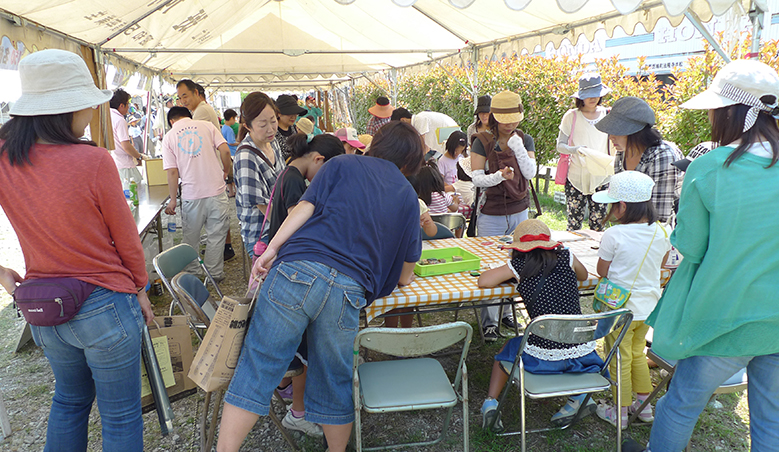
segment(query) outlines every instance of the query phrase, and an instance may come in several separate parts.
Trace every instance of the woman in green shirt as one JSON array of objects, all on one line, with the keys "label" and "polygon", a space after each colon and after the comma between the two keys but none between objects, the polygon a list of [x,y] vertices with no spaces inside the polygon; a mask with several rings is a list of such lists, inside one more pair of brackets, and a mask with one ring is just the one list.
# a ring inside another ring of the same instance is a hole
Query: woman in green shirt
[{"label": "woman in green shirt", "polygon": [[[748,376],[751,446],[754,451],[775,451],[779,445],[779,341],[776,337],[779,327],[779,234],[777,230],[779,187],[779,131],[775,118],[779,116],[779,74],[767,65],[754,60],[737,60],[720,69],[709,89],[683,104],[684,108],[709,110],[713,141],[721,146],[694,160],[687,169],[681,195],[677,227],[670,239],[684,258],[647,323],[654,327],[653,351],[666,359],[679,360],[669,392],[659,401],[647,450],[678,452],[686,447],[698,417],[715,389],[737,372],[746,367]],[[633,443],[624,447],[624,451],[642,450]]]}]

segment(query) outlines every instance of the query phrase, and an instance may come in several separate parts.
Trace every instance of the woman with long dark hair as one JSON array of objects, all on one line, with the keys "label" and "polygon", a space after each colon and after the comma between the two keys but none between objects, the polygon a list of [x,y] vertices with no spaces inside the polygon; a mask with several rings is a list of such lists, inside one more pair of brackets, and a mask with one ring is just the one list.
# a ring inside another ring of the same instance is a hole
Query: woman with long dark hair
[{"label": "woman with long dark hair", "polygon": [[[659,400],[647,450],[654,452],[679,452],[686,447],[698,418],[715,389],[745,367],[748,379],[751,448],[755,451],[777,450],[779,443],[779,341],[775,339],[779,326],[779,253],[779,236],[776,232],[779,211],[775,208],[779,193],[779,131],[776,120],[779,115],[779,74],[766,64],[751,60],[736,60],[720,69],[709,88],[680,107],[708,110],[713,140],[720,146],[693,160],[686,172],[677,216],[678,224],[671,237],[672,243],[684,257],[647,323],[654,328],[653,350],[665,359],[678,360],[669,391]],[[644,449],[633,441],[622,450],[635,451]]]},{"label": "woman with long dark hair", "polygon": [[[19,70],[23,94],[10,110],[11,118],[0,130],[0,203],[17,235],[25,258],[26,272],[24,282],[51,283],[53,278],[84,294],[83,304],[71,320],[55,326],[31,326],[33,339],[43,350],[51,366],[56,382],[48,424],[45,451],[86,451],[90,410],[96,398],[102,426],[102,451],[143,451],[143,424],[141,413],[140,347],[144,316],[149,323],[154,317],[145,289],[148,279],[143,251],[134,219],[125,199],[117,167],[107,150],[81,138],[97,107],[109,101],[113,93],[97,89],[85,62],[75,53],[52,49],[33,53],[20,61]],[[0,267],[0,282],[10,294],[22,280],[16,272]]]}]

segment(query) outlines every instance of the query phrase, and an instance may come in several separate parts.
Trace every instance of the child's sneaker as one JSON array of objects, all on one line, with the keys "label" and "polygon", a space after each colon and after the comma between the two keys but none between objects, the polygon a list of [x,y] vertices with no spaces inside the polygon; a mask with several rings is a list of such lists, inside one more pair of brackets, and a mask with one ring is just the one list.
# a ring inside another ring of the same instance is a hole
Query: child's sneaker
[{"label": "child's sneaker", "polygon": [[[616,427],[617,423],[617,409],[613,405],[607,404],[602,404],[597,405],[596,412],[597,416],[605,421],[609,422],[611,424]],[[623,430],[627,428],[628,418],[627,414],[627,410],[619,410],[622,411],[622,423],[621,427]]]},{"label": "child's sneaker", "polygon": [[[653,422],[654,418],[651,404],[647,404],[647,405],[638,415],[638,419],[643,422],[648,423]],[[631,415],[636,412],[643,402],[637,399],[628,408],[628,414]]]},{"label": "child's sneaker", "polygon": [[290,403],[292,402],[293,394],[293,386],[290,382],[285,388],[281,389],[277,387],[277,390],[282,399],[285,403]]},{"label": "child's sneaker", "polygon": [[[557,427],[561,427],[568,424],[572,421],[580,407],[581,403],[584,399],[586,395],[576,396],[570,397],[564,406],[556,413],[555,413],[551,419],[552,424]],[[590,397],[587,404],[582,410],[582,414],[580,419],[590,415],[596,411],[597,405]]]},{"label": "child's sneaker", "polygon": [[322,427],[318,424],[307,421],[305,418],[298,418],[293,415],[292,410],[289,410],[282,421],[282,425],[287,429],[301,432],[307,435],[322,437],[323,433]]},{"label": "child's sneaker", "polygon": [[[497,400],[491,398],[487,398],[484,402],[482,406],[481,410],[483,417],[482,428],[486,430],[491,425],[493,420],[498,414],[497,408],[498,404]],[[503,431],[504,429],[501,419],[498,419],[494,426],[493,425],[492,431],[498,433]]]}]

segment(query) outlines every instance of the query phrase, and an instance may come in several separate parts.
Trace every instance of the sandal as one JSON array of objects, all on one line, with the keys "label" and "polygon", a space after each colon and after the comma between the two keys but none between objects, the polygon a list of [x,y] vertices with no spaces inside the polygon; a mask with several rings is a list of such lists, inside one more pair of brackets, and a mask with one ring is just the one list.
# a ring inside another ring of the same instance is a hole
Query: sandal
[{"label": "sandal", "polygon": [[[580,404],[584,397],[582,396],[581,400],[577,400],[576,398],[570,397],[564,406],[552,416],[551,421],[552,424],[557,427],[561,427],[570,423],[574,418],[580,408]],[[590,397],[585,407],[582,408],[582,413],[579,419],[583,418],[590,415],[596,411],[597,405]]]}]

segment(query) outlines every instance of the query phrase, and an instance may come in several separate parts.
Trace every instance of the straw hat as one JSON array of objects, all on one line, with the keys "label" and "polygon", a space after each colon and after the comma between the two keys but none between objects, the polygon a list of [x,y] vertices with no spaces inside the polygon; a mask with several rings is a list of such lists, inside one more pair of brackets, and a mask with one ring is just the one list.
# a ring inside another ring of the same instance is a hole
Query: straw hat
[{"label": "straw hat", "polygon": [[372,115],[378,118],[387,118],[391,117],[394,107],[390,105],[390,102],[388,98],[383,96],[379,96],[376,100],[376,104],[368,109],[368,112]]},{"label": "straw hat", "polygon": [[307,118],[302,118],[297,121],[296,126],[299,131],[309,135],[313,134],[314,130],[314,124]]},{"label": "straw hat", "polygon": [[652,195],[652,191],[655,184],[651,177],[643,173],[636,171],[623,171],[612,176],[607,190],[597,192],[592,195],[592,200],[597,203],[608,204],[621,202],[634,203],[649,201]]},{"label": "straw hat", "polygon": [[586,73],[579,80],[579,90],[574,94],[571,97],[583,100],[589,98],[601,98],[611,92],[611,89],[604,85],[603,85],[601,77],[598,73]]},{"label": "straw hat", "polygon": [[[742,104],[752,107],[746,115],[743,132],[749,130],[754,124],[760,111],[764,111],[776,117],[779,113],[777,102],[779,95],[779,74],[772,68],[764,63],[754,60],[736,60],[727,64],[718,72],[709,88],[681,105],[680,108],[693,109],[715,109],[737,104]],[[773,103],[767,104],[760,99],[764,96],[772,96]]]},{"label": "straw hat", "polygon": [[497,94],[491,99],[490,110],[497,122],[506,124],[507,123],[512,123],[521,122],[524,117],[522,104],[520,96],[513,92],[506,90]]},{"label": "straw hat", "polygon": [[515,230],[513,234],[513,243],[502,247],[505,249],[513,249],[522,252],[528,252],[537,248],[549,250],[557,248],[561,243],[551,240],[551,232],[549,228],[543,221],[535,219],[529,219],[520,223]]},{"label": "straw hat", "polygon": [[648,125],[652,127],[655,123],[655,114],[651,107],[643,100],[637,97],[628,96],[619,99],[614,103],[610,112],[597,123],[595,125],[596,129],[607,134],[617,136],[624,136],[631,135],[640,131]]},{"label": "straw hat", "polygon": [[367,150],[371,143],[373,138],[374,137],[368,134],[362,134],[358,136],[358,141],[359,141],[365,146],[366,150]]},{"label": "straw hat", "polygon": [[18,68],[22,90],[22,95],[10,109],[10,114],[16,116],[55,115],[79,111],[89,107],[93,107],[108,102],[114,94],[109,90],[100,90],[96,86],[84,60],[75,53],[57,49],[48,49],[33,53],[22,59]]}]

